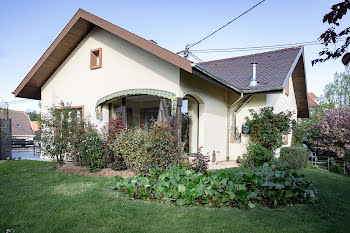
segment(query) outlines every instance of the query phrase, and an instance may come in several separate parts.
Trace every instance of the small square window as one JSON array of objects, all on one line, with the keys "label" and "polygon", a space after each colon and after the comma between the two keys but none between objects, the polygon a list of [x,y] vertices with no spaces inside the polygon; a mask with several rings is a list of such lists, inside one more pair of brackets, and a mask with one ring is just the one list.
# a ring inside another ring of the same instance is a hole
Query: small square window
[{"label": "small square window", "polygon": [[20,125],[19,122],[18,124],[17,122],[16,127],[18,127],[19,129]]},{"label": "small square window", "polygon": [[102,67],[102,48],[100,48],[96,49],[90,50],[90,69],[97,69]]}]

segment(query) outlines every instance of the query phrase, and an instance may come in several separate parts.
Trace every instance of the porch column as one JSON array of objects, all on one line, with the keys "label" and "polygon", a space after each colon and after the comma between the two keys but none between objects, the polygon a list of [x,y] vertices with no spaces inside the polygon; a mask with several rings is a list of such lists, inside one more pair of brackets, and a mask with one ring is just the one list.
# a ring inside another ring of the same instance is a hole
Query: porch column
[{"label": "porch column", "polygon": [[109,121],[110,123],[113,117],[112,116],[112,103],[109,103]]},{"label": "porch column", "polygon": [[124,98],[126,97],[122,98],[122,122],[125,127],[127,127],[127,115],[126,102],[126,98]]},{"label": "porch column", "polygon": [[179,155],[181,155],[182,148],[181,147],[181,137],[182,119],[182,115],[181,110],[183,99],[179,97],[177,99],[176,116],[175,114],[174,130],[175,142],[178,147],[179,147]]}]

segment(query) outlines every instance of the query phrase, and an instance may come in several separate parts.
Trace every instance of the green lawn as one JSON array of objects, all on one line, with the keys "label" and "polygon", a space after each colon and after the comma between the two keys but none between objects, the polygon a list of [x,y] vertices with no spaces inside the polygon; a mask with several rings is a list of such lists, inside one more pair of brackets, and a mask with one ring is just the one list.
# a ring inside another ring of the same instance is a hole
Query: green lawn
[{"label": "green lawn", "polygon": [[271,209],[259,207],[251,210],[243,210],[231,208],[179,207],[160,204],[150,201],[130,200],[123,195],[111,189],[113,178],[89,177],[74,175],[62,174],[55,171],[54,163],[22,160],[23,161],[12,161],[0,163],[0,233],[4,232],[8,229],[14,229],[14,232],[349,232],[350,226],[350,178],[343,176],[318,170],[306,169],[302,171],[314,184],[319,191],[319,199],[316,204],[291,206],[284,208]]}]

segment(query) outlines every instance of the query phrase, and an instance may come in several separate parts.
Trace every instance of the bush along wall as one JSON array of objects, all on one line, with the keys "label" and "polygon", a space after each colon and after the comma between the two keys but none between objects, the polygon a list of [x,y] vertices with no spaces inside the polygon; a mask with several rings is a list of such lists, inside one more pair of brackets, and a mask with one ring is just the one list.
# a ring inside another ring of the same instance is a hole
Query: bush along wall
[{"label": "bush along wall", "polygon": [[204,174],[178,167],[172,167],[164,170],[160,169],[150,169],[148,174],[141,174],[136,177],[126,178],[115,176],[116,184],[115,189],[126,192],[132,198],[147,200],[154,199],[158,202],[162,202],[180,205],[201,205],[211,207],[215,207],[226,206],[244,208],[253,208],[257,205],[273,207],[296,203],[302,203],[313,202],[316,198],[317,190],[313,188],[312,184],[304,179],[304,177],[291,170],[273,170],[269,165],[265,165],[259,169],[240,172],[224,171],[218,174],[212,173]]}]

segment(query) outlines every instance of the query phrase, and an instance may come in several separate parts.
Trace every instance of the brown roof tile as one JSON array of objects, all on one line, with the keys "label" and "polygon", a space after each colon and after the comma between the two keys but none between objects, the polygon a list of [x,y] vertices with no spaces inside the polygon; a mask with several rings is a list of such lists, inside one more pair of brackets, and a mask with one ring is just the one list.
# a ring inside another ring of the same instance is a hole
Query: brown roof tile
[{"label": "brown roof tile", "polygon": [[[282,90],[285,87],[283,86],[288,75],[294,67],[297,58],[302,48],[300,47],[294,47],[262,53],[244,56],[198,63],[195,67],[205,71],[219,79],[225,83],[237,89],[241,92],[262,91]],[[256,77],[259,84],[255,87],[250,87],[249,83],[252,77],[252,63],[257,62],[256,71]]]},{"label": "brown roof tile", "polygon": [[29,117],[25,112],[21,111],[9,110],[8,115],[9,119],[11,119],[12,129],[12,135],[15,136],[34,135],[34,133],[32,129],[31,122]]}]

